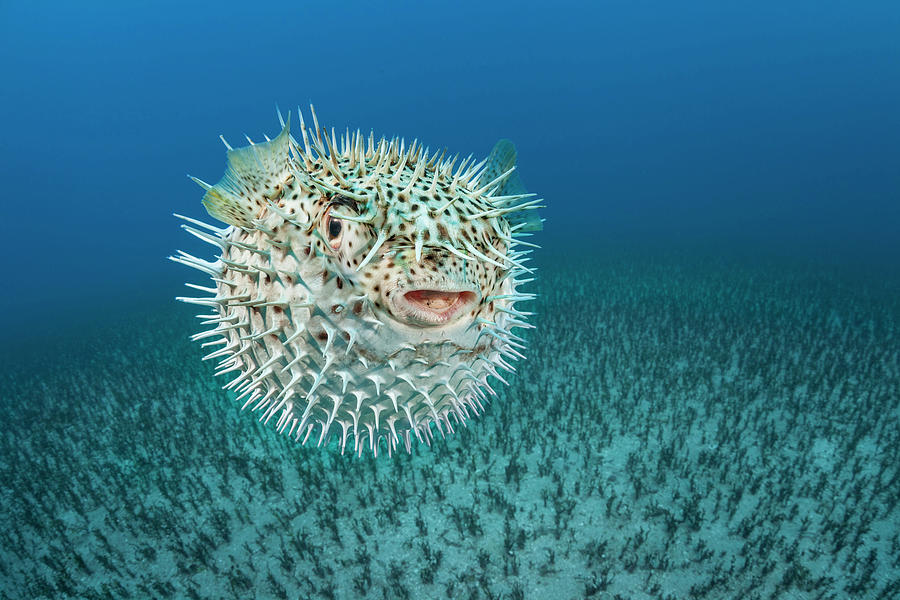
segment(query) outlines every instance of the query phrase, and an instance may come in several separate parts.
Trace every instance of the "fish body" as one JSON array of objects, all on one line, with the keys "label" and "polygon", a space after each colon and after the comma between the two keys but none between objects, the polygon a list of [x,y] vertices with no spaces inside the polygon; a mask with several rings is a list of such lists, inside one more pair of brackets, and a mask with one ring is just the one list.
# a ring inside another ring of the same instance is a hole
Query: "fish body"
[{"label": "fish body", "polygon": [[445,436],[481,413],[503,371],[514,372],[511,362],[523,356],[524,340],[512,330],[533,327],[516,304],[534,297],[520,289],[531,270],[524,264],[531,245],[520,239],[541,226],[534,210],[540,202],[525,192],[514,172],[515,150],[509,141],[500,141],[487,161],[446,159],[413,143],[347,132],[339,138],[320,127],[313,111],[314,128],[309,132],[301,116],[301,142],[291,137],[289,119],[276,138],[229,151],[227,172],[215,186],[194,179],[207,190],[202,202],[211,216],[227,225],[219,228],[188,218],[185,229],[221,250],[215,262],[180,253],[173,260],[199,269],[212,277],[213,286],[193,286],[211,295],[180,300],[210,307],[210,313],[201,315],[209,329],[192,336],[212,351],[204,358],[220,360],[217,374],[236,374],[225,387],[235,390],[244,407],[256,411],[264,422],[304,443],[326,444],[334,437],[342,452],[349,446],[356,452],[410,450],[414,440],[429,444],[435,435]]}]

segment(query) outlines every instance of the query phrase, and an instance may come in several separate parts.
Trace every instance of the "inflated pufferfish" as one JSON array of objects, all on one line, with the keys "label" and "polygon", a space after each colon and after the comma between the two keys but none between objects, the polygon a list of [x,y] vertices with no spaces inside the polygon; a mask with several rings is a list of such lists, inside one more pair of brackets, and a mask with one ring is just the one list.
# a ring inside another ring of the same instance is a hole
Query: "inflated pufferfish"
[{"label": "inflated pufferfish", "polygon": [[515,303],[534,297],[519,290],[530,270],[522,264],[532,244],[520,239],[541,226],[535,210],[540,201],[526,193],[514,171],[515,151],[510,141],[499,141],[488,160],[475,164],[468,158],[459,165],[416,144],[347,132],[339,138],[320,127],[313,110],[314,130],[309,133],[300,115],[302,146],[291,136],[288,122],[276,138],[234,150],[228,145],[226,173],[214,187],[195,179],[207,191],[202,202],[211,216],[229,225],[220,229],[183,216],[186,230],[222,250],[213,263],[180,252],[172,259],[210,274],[215,287],[186,284],[212,296],[178,300],[210,307],[212,314],[198,315],[211,328],[191,337],[214,350],[203,359],[222,359],[216,374],[238,373],[227,386],[265,422],[305,443],[312,438],[321,446],[335,437],[342,453],[350,439],[357,454],[367,448],[376,455],[382,445],[392,454],[400,443],[409,453],[412,439],[429,444],[435,433],[444,436],[481,412],[492,390],[490,377],[506,383],[497,369],[513,372],[510,362],[522,357],[523,339],[511,330],[532,327]]}]

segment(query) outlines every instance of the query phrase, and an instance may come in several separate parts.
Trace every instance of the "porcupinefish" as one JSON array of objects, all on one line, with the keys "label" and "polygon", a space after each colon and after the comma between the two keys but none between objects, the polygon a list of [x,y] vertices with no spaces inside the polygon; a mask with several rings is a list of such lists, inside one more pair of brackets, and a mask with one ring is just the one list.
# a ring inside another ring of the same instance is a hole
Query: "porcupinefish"
[{"label": "porcupinefish", "polygon": [[290,114],[277,137],[234,150],[227,142],[227,172],[214,186],[192,177],[206,192],[202,201],[209,215],[226,224],[223,229],[179,214],[187,231],[221,250],[216,260],[207,261],[180,251],[171,259],[209,274],[212,286],[186,285],[211,295],[178,300],[208,307],[211,314],[198,315],[209,329],[191,337],[212,350],[204,359],[221,359],[216,374],[237,373],[225,387],[234,390],[242,405],[305,445],[311,438],[321,446],[335,439],[342,454],[351,439],[354,452],[411,449],[412,439],[429,445],[436,434],[443,437],[483,411],[497,381],[506,383],[500,371],[514,372],[511,362],[523,357],[524,339],[512,330],[533,327],[516,304],[535,297],[519,288],[532,279],[526,256],[536,245],[523,239],[541,226],[535,210],[542,201],[526,193],[515,171],[516,150],[508,140],[500,140],[486,160],[476,163],[469,157],[454,168],[458,158],[430,152],[418,143],[347,132],[339,136],[320,127],[313,109],[311,131],[299,114],[302,145],[290,134]]}]

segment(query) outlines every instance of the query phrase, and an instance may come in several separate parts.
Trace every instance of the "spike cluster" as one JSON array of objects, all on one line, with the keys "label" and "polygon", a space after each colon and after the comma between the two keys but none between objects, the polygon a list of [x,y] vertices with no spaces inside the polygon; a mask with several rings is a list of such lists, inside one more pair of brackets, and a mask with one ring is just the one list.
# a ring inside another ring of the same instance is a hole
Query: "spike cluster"
[{"label": "spike cluster", "polygon": [[209,295],[178,299],[212,309],[198,316],[208,328],[192,337],[210,351],[203,360],[219,359],[217,374],[237,374],[225,387],[235,391],[243,407],[258,412],[262,421],[306,444],[310,439],[322,446],[334,438],[343,453],[349,442],[355,452],[410,449],[414,438],[423,444],[451,432],[482,411],[493,391],[490,378],[506,383],[499,371],[514,372],[511,362],[523,357],[524,339],[511,330],[532,327],[516,303],[534,298],[520,290],[533,244],[523,240],[541,225],[535,212],[541,201],[527,194],[513,175],[515,154],[511,144],[502,141],[488,159],[480,162],[431,152],[416,141],[379,139],[348,130],[340,136],[321,127],[313,110],[311,132],[300,115],[300,143],[290,135],[289,118],[276,138],[237,149],[228,147],[228,170],[215,186],[193,179],[207,191],[202,201],[211,215],[230,226],[221,229],[184,216],[184,230],[216,247],[221,255],[212,262],[180,252],[171,259],[211,276],[214,287],[187,285]]}]

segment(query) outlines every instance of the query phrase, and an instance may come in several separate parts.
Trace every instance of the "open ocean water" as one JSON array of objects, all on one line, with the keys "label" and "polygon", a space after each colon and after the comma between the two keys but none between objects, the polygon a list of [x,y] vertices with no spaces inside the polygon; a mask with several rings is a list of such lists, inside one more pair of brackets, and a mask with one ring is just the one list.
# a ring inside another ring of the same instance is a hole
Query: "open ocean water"
[{"label": "open ocean water", "polygon": [[[900,599],[900,112],[900,8],[894,3],[787,2],[755,4],[620,2],[284,5],[219,4],[214,10],[168,3],[135,4],[0,3],[0,69],[5,142],[0,148],[5,275],[0,384],[0,598],[134,598],[835,599]],[[277,135],[276,102],[284,112],[313,101],[324,123],[486,156],[496,139],[508,137],[517,144],[522,182],[546,200],[544,231],[535,235],[533,322],[523,360],[479,416],[451,436],[387,457],[298,445],[244,411],[190,335],[199,330],[194,308],[174,302],[199,276],[165,258],[179,248],[208,259],[212,249],[180,231],[173,211],[211,222],[187,173],[215,182],[225,167],[219,133],[231,140]]]}]

